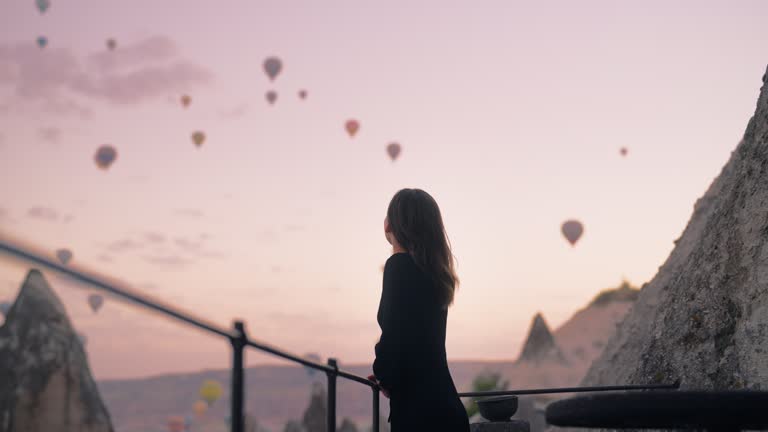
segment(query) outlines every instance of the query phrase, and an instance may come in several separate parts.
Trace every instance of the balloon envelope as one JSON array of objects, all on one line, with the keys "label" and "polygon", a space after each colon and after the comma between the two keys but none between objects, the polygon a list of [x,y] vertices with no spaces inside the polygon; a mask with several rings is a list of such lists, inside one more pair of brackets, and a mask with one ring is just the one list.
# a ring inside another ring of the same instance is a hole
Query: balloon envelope
[{"label": "balloon envelope", "polygon": [[182,104],[185,108],[189,106],[191,102],[192,98],[188,95],[182,95],[181,98],[181,102]]},{"label": "balloon envelope", "polygon": [[109,50],[113,50],[116,48],[117,44],[116,40],[112,38],[109,38],[106,43],[107,47]]},{"label": "balloon envelope", "polygon": [[299,98],[303,100],[306,99],[307,95],[308,95],[307,91],[302,89],[298,92]]},{"label": "balloon envelope", "polygon": [[203,416],[206,412],[208,408],[208,404],[204,401],[201,400],[196,402],[193,406],[193,410],[195,414],[199,417]]},{"label": "balloon envelope", "polygon": [[399,156],[402,150],[400,144],[396,142],[391,142],[393,143],[388,144],[386,149],[387,153],[392,161],[395,161]]},{"label": "balloon envelope", "polygon": [[98,294],[92,294],[88,296],[88,302],[93,312],[98,312],[98,310],[102,307],[104,300],[102,296]]},{"label": "balloon envelope", "polygon": [[266,99],[270,104],[274,104],[276,102],[278,95],[276,91],[271,90],[266,93]]},{"label": "balloon envelope", "polygon": [[203,383],[199,391],[200,396],[210,407],[214,402],[220,398],[223,392],[221,384],[217,381],[213,380],[207,380],[203,382]]},{"label": "balloon envelope", "polygon": [[41,48],[45,48],[46,47],[48,43],[48,39],[44,36],[39,36],[36,41],[37,41],[37,45]]},{"label": "balloon envelope", "polygon": [[63,248],[56,251],[56,255],[59,260],[63,265],[67,265],[70,260],[71,260],[73,256],[72,252],[68,249]]},{"label": "balloon envelope", "polygon": [[0,314],[1,312],[3,316],[7,316],[7,315],[11,308],[12,304],[9,302],[4,302],[0,303]]},{"label": "balloon envelope", "polygon": [[168,418],[167,424],[169,432],[183,432],[185,428],[185,418],[178,416],[174,416]]},{"label": "balloon envelope", "polygon": [[628,153],[628,149],[626,147],[622,147],[620,150],[621,157],[622,156],[626,156]]},{"label": "balloon envelope", "polygon": [[50,1],[48,0],[36,0],[36,5],[40,13],[45,13],[50,6]]},{"label": "balloon envelope", "polygon": [[357,120],[353,119],[349,119],[351,120],[347,120],[345,124],[345,128],[350,137],[354,137],[358,131],[360,127],[360,123]]},{"label": "balloon envelope", "polygon": [[194,144],[198,147],[200,147],[204,142],[206,138],[206,136],[204,132],[200,131],[197,131],[193,133],[191,137]]},{"label": "balloon envelope", "polygon": [[94,156],[94,161],[98,167],[105,170],[110,167],[115,160],[117,156],[117,151],[113,146],[109,145],[101,145],[97,150]]},{"label": "balloon envelope", "polygon": [[272,82],[282,70],[282,61],[277,57],[272,56],[265,59],[263,63],[263,67],[265,72],[269,78]]},{"label": "balloon envelope", "polygon": [[562,224],[561,231],[564,236],[573,247],[582,235],[584,230],[582,223],[576,220],[568,220]]}]

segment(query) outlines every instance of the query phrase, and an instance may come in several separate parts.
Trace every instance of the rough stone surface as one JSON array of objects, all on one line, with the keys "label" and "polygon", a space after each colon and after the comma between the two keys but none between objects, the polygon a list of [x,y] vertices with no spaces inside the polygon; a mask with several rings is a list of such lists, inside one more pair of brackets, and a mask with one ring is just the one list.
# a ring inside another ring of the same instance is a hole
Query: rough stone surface
[{"label": "rough stone surface", "polygon": [[565,362],[565,358],[555,342],[555,340],[548,326],[541,313],[537,313],[533,320],[525,343],[517,361],[520,362],[526,362],[539,363],[552,360],[559,362]]},{"label": "rough stone surface", "polygon": [[302,423],[303,428],[308,432],[327,432],[326,416],[327,406],[325,389],[318,383],[314,383],[308,407],[306,409],[303,416]]},{"label": "rough stone surface", "polygon": [[39,271],[31,269],[0,331],[0,432],[42,432],[46,431],[69,432],[113,432],[109,415],[103,403],[91,374],[83,347],[66,314],[63,305],[51,289]]},{"label": "rough stone surface", "polygon": [[474,423],[470,425],[470,432],[529,432],[530,428],[529,423],[525,421],[517,420],[514,419],[506,422],[490,422]]},{"label": "rough stone surface", "polygon": [[754,116],[749,122],[742,140],[717,178],[694,207],[693,215],[671,254],[652,281],[643,287],[634,306],[610,340],[601,355],[592,365],[582,382],[587,385],[669,383],[681,378],[681,388],[698,389],[768,389],[768,86],[763,85]]}]

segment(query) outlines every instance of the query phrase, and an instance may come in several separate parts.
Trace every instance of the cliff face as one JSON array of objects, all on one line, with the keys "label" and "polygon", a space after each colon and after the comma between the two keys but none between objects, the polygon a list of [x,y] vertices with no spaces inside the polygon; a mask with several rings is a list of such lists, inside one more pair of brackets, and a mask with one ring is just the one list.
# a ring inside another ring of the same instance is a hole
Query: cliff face
[{"label": "cliff face", "polygon": [[95,383],[92,377],[82,345],[68,318],[61,302],[50,288],[40,272],[32,269],[28,275],[15,302],[8,313],[5,323],[0,329],[0,432],[40,432],[53,430],[61,432],[113,432],[108,412],[101,400]]},{"label": "cliff face", "polygon": [[753,118],[749,121],[744,137],[719,175],[702,198],[695,204],[693,215],[671,254],[652,281],[643,287],[637,301],[600,356],[592,365],[583,381],[584,385],[664,383],[680,378],[684,388],[768,388],[768,219],[768,88],[764,74],[764,83]]}]

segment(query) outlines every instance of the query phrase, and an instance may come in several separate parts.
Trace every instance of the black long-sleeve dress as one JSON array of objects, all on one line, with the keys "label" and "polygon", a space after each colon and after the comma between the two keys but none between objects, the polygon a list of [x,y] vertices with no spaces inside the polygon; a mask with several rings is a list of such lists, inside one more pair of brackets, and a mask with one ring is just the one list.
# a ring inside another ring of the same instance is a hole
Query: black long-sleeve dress
[{"label": "black long-sleeve dress", "polygon": [[403,432],[412,431],[469,432],[469,422],[465,409],[459,398],[447,364],[445,346],[447,311],[439,304],[437,287],[419,267],[408,253],[396,253],[387,260],[384,271],[382,294],[377,317],[382,331],[380,339],[375,348],[376,358],[373,367],[374,374],[381,384],[390,394],[390,420],[392,432]]}]

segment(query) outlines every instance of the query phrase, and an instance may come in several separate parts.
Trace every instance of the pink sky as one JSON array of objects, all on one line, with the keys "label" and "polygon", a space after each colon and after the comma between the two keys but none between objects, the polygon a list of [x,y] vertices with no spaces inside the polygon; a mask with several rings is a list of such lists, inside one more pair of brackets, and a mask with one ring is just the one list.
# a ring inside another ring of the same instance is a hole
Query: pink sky
[{"label": "pink sky", "polygon": [[[439,201],[458,261],[462,284],[449,318],[448,354],[453,359],[510,359],[517,355],[530,319],[539,310],[557,327],[602,288],[618,285],[623,276],[637,284],[648,281],[663,262],[688,219],[694,204],[733,151],[752,113],[768,57],[768,2],[648,1],[631,5],[609,1],[530,3],[503,1],[466,2],[240,1],[219,2],[55,0],[43,16],[30,0],[0,3],[0,229],[51,250],[64,246],[73,249],[76,262],[112,275],[226,326],[235,317],[246,319],[251,335],[298,353],[314,351],[350,363],[371,361],[378,332],[375,319],[381,284],[380,267],[389,254],[381,227],[388,199],[401,187],[423,187]],[[121,377],[225,366],[229,355],[223,344],[111,300],[94,316],[83,302],[86,292],[54,280],[77,325],[86,335],[96,377]],[[13,296],[23,275],[23,268],[0,261],[0,299]],[[587,231],[574,249],[559,234],[560,223],[569,217],[583,220]],[[97,146],[114,144],[120,157],[106,173],[91,162]],[[282,58],[285,70],[273,84],[263,74],[261,63],[270,54]],[[403,153],[395,164],[386,159],[385,146],[392,140],[402,143]],[[359,118],[361,130],[353,140],[342,130],[345,119]],[[205,130],[208,140],[197,150],[189,137],[194,130]],[[274,88],[280,95],[274,107],[266,104],[263,93]],[[188,110],[176,100],[184,92],[194,97]],[[50,43],[43,51],[33,44],[40,34]],[[106,52],[105,40],[116,38],[118,50]],[[303,87],[310,93],[303,103],[295,94]],[[274,360],[250,354],[250,364]],[[628,158],[618,156],[621,146],[629,147]]]}]

